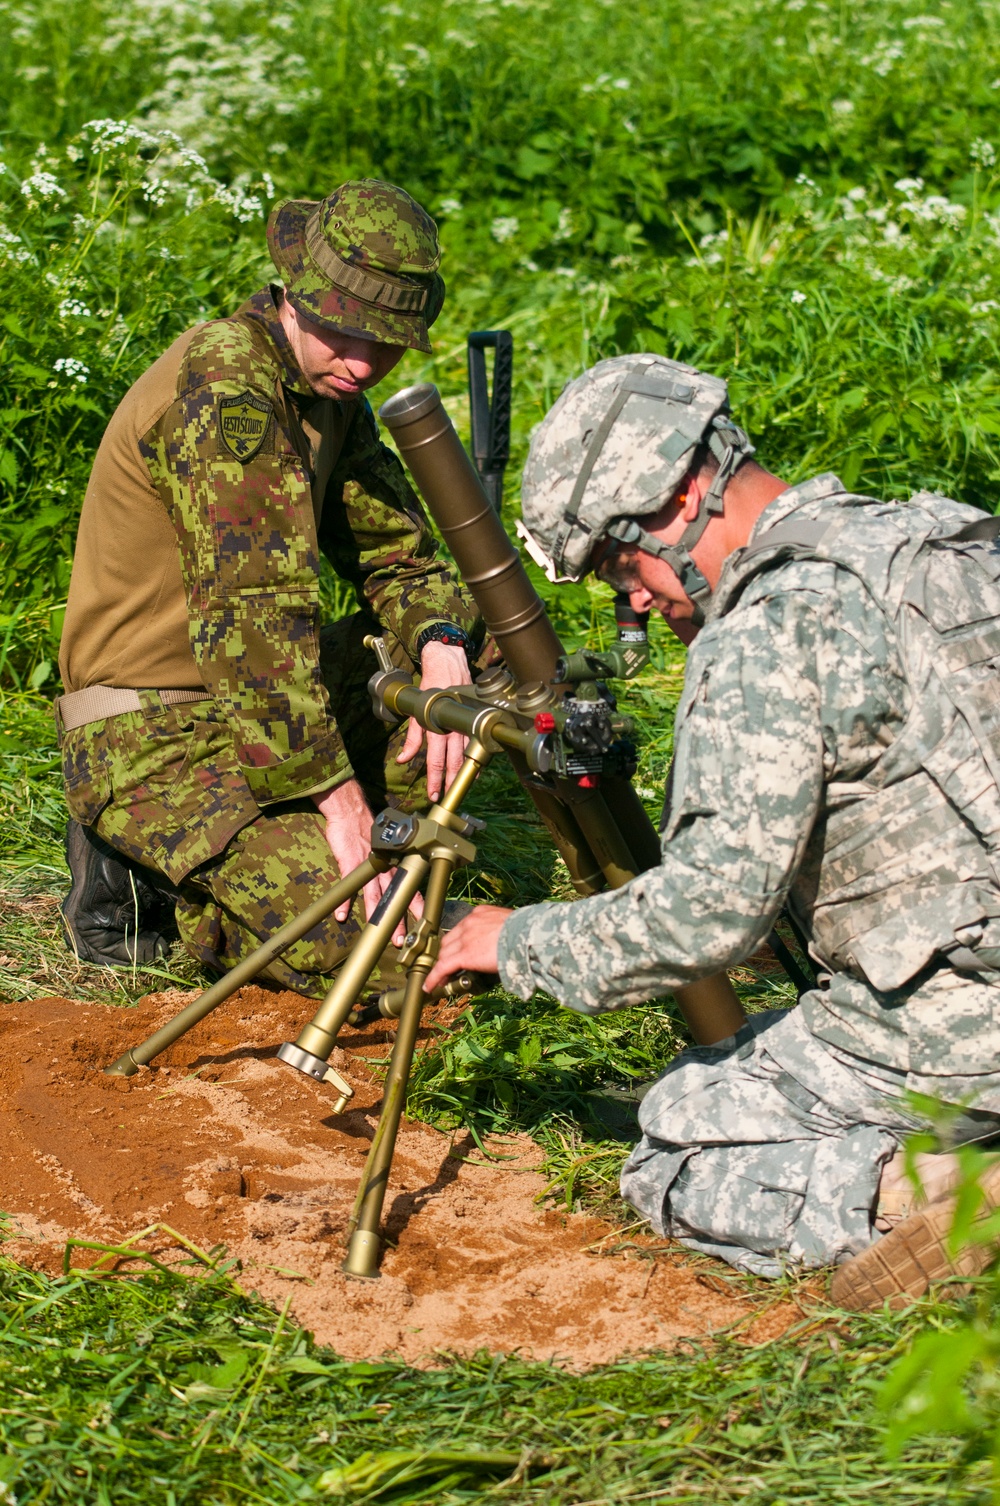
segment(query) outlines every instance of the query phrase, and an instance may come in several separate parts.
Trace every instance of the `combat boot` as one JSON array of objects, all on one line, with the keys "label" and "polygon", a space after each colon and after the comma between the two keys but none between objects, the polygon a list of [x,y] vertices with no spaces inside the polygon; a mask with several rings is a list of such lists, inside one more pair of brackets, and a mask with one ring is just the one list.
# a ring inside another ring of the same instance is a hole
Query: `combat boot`
[{"label": "combat boot", "polygon": [[[931,1283],[946,1283],[941,1294],[956,1297],[968,1292],[967,1279],[981,1274],[998,1257],[1000,1241],[966,1244],[952,1258],[947,1247],[956,1207],[956,1196],[948,1194],[935,1199],[923,1209],[904,1218],[867,1249],[840,1266],[832,1276],[830,1298],[839,1307],[856,1311],[878,1311],[886,1301],[891,1309],[903,1309],[926,1293]],[[982,1222],[1000,1206],[1000,1162],[985,1172],[979,1182],[985,1196],[977,1219]]]},{"label": "combat boot", "polygon": [[71,819],[66,830],[66,854],[72,881],[71,889],[60,907],[67,942],[80,960],[112,967],[143,965],[164,957],[169,949],[173,920],[174,893],[166,881],[121,856],[89,827]]}]

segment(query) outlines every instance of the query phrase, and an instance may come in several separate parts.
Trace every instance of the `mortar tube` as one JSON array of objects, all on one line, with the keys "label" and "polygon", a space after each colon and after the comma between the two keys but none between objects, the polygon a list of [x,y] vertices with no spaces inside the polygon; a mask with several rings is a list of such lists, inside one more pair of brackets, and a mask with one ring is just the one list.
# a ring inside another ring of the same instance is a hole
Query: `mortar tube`
[{"label": "mortar tube", "polygon": [[508,667],[519,682],[536,679],[548,682],[563,650],[542,601],[528,579],[519,556],[489,500],[433,384],[425,383],[402,390],[381,406],[379,415],[392,435],[458,566]]},{"label": "mortar tube", "polygon": [[[422,384],[402,390],[382,405],[379,416],[389,429],[483,616],[487,631],[492,635],[510,671],[519,683],[535,680],[549,683],[563,648],[514,547],[487,496],[433,384]],[[511,754],[513,765],[566,865],[578,894],[589,895],[604,887],[602,869],[573,816],[554,792],[544,791],[532,785],[523,761]]]}]

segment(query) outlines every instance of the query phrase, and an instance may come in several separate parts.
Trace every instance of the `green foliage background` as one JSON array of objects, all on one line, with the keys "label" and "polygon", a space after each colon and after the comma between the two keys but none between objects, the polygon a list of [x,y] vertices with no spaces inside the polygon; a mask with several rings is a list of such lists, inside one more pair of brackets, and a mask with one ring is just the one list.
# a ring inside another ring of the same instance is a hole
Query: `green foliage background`
[{"label": "green foliage background", "polygon": [[[933,486],[994,511],[1000,474],[997,334],[1000,309],[1000,5],[990,0],[602,0],[93,0],[0,0],[0,688],[0,875],[4,883],[0,993],[49,990],[60,965],[48,889],[61,883],[59,771],[46,716],[79,505],[104,423],[133,378],[187,325],[229,310],[268,278],[263,219],[276,197],[321,195],[346,176],[384,175],[418,195],[441,223],[449,295],[430,360],[411,354],[390,381],[437,380],[461,429],[466,423],[464,336],[471,327],[507,326],[516,333],[515,460],[564,381],[601,356],[647,347],[722,372],[763,459],[790,480],[832,467],[851,485],[891,494]],[[116,1290],[0,1272],[0,1498],[22,1501],[297,1501],[330,1492],[358,1501],[721,1501],[839,1503],[865,1499],[1000,1500],[988,1461],[997,1424],[996,1335],[990,1288],[956,1348],[944,1312],[858,1322],[829,1336],[810,1319],[797,1342],[622,1364],[590,1378],[489,1357],[424,1376],[397,1365],[346,1366],[214,1276],[200,1289],[155,1276]],[[560,1197],[606,1198],[622,1152],[586,1122],[586,1089],[649,1074],[676,1050],[677,1034],[662,1010],[583,1021],[540,1003],[514,1008],[492,999],[418,1064],[412,1108],[437,1122],[531,1130],[545,1143]],[[516,792],[494,782],[480,894],[535,898],[558,889],[559,877],[526,826]],[[682,659],[660,638],[652,678],[629,694],[647,729],[641,777],[654,799],[667,755]],[[567,637],[601,636],[606,604],[602,591],[579,587],[551,603]],[[541,1475],[483,1461],[514,1437],[551,1458]],[[873,1406],[873,1391],[919,1325],[933,1327],[884,1392],[886,1417]],[[935,1411],[943,1387],[964,1378],[970,1403]],[[156,980],[114,980],[123,1001]],[[107,995],[108,983],[80,976],[73,990]],[[879,1453],[894,1412],[895,1463]],[[964,1447],[933,1436],[935,1425],[965,1436]]]}]

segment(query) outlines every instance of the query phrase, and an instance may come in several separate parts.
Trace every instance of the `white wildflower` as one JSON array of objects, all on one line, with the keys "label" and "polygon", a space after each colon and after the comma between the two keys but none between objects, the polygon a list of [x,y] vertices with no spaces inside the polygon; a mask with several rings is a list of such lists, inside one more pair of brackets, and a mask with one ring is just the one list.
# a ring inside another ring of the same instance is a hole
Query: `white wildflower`
[{"label": "white wildflower", "polygon": [[22,238],[14,233],[4,226],[0,226],[0,262],[8,262],[16,264],[23,264],[33,261],[33,256],[24,245]]},{"label": "white wildflower", "polygon": [[574,222],[572,210],[567,206],[563,206],[560,211],[555,233],[555,240],[566,240],[572,236],[574,228]]},{"label": "white wildflower", "polygon": [[927,15],[920,15],[907,18],[902,21],[903,30],[934,28],[944,27],[946,23],[943,17]]},{"label": "white wildflower", "polygon": [[873,52],[861,58],[861,66],[870,66],[877,75],[884,77],[890,72],[894,64],[904,56],[904,49],[901,43],[895,42],[883,41],[877,44]]},{"label": "white wildflower", "polygon": [[833,101],[831,106],[832,110],[835,115],[844,116],[850,115],[854,112],[855,106],[853,101],[849,99],[838,99]]},{"label": "white wildflower", "polygon": [[798,305],[805,304],[807,296],[804,292],[796,289],[791,292],[790,296],[790,300],[793,304]]},{"label": "white wildflower", "polygon": [[795,184],[810,193],[817,192],[817,187],[816,182],[807,176],[804,172],[800,172],[795,179]]},{"label": "white wildflower", "polygon": [[574,279],[578,276],[576,269],[568,267],[559,267],[554,270],[554,275],[570,279]]},{"label": "white wildflower", "polygon": [[618,78],[612,81],[612,87],[618,90],[627,90],[631,88],[631,80],[624,78]]},{"label": "white wildflower", "polygon": [[996,149],[992,143],[982,138],[976,138],[971,144],[969,153],[971,162],[978,167],[988,168],[995,165],[997,158]]},{"label": "white wildflower", "polygon": [[909,213],[915,219],[930,223],[939,223],[955,227],[965,218],[967,211],[965,206],[950,201],[942,195],[929,195],[923,199],[911,198],[905,204],[900,206],[900,212]]},{"label": "white wildflower", "polygon": [[513,216],[499,216],[493,219],[490,228],[491,234],[497,242],[502,243],[513,238],[519,231],[519,219]]},{"label": "white wildflower", "polygon": [[81,300],[73,298],[64,298],[59,304],[57,312],[59,317],[64,320],[71,318],[88,318],[92,316],[91,311]]},{"label": "white wildflower", "polygon": [[267,149],[268,153],[274,155],[285,155],[289,150],[289,145],[285,142],[279,141],[271,144]]},{"label": "white wildflower", "polygon": [[972,316],[982,316],[993,312],[1000,308],[1000,302],[992,299],[988,299],[974,304],[970,307],[969,311]]},{"label": "white wildflower", "polygon": [[230,211],[239,223],[246,223],[260,216],[263,211],[262,201],[257,195],[249,194],[241,187],[234,185],[230,189],[220,184],[216,188],[214,200]]},{"label": "white wildflower", "polygon": [[57,374],[61,374],[78,384],[85,384],[90,374],[89,367],[75,358],[59,358],[54,362],[53,369]]},{"label": "white wildflower", "polygon": [[924,187],[924,181],[919,178],[909,178],[905,177],[895,181],[895,189],[910,198]]},{"label": "white wildflower", "polygon": [[454,197],[449,197],[441,200],[438,206],[438,213],[443,216],[454,216],[460,214],[463,208],[461,201]]},{"label": "white wildflower", "polygon": [[66,197],[65,191],[51,173],[39,169],[21,183],[21,191],[29,201],[37,199],[57,199]]}]

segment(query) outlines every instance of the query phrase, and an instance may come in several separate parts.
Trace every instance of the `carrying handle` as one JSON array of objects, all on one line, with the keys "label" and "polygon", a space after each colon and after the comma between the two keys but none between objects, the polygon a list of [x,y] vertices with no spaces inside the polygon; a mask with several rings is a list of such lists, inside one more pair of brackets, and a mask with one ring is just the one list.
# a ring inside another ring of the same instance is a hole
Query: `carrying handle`
[{"label": "carrying handle", "polygon": [[[467,344],[472,450],[475,466],[491,504],[499,515],[502,505],[504,471],[509,458],[513,367],[513,335],[507,330],[470,332]],[[492,394],[489,389],[486,356],[488,348],[494,351]]]}]

